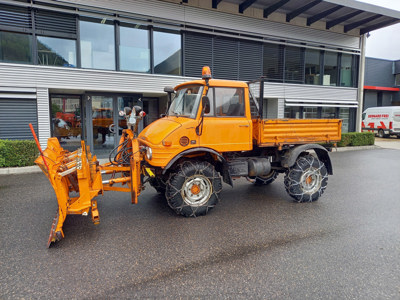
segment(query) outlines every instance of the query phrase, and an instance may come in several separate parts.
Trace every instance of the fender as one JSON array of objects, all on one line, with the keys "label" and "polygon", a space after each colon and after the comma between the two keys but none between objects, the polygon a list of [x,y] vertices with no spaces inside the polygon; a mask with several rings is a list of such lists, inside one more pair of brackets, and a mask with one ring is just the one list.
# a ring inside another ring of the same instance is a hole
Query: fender
[{"label": "fender", "polygon": [[192,148],[184,151],[175,156],[166,166],[161,174],[165,175],[166,171],[179,159],[189,154],[199,153],[203,152],[213,154],[217,156],[221,162],[223,166],[223,168],[222,173],[224,182],[225,182],[230,185],[233,186],[233,181],[231,177],[229,172],[229,168],[225,159],[221,154],[214,150],[209,148],[199,147],[195,148]]},{"label": "fender", "polygon": [[317,155],[319,160],[323,162],[327,169],[327,171],[329,175],[333,175],[333,169],[329,155],[328,150],[322,146],[318,144],[304,144],[306,145],[295,146],[285,153],[281,162],[282,167],[287,168],[288,168],[292,167],[295,163],[299,155],[303,152],[307,150],[314,150]]}]

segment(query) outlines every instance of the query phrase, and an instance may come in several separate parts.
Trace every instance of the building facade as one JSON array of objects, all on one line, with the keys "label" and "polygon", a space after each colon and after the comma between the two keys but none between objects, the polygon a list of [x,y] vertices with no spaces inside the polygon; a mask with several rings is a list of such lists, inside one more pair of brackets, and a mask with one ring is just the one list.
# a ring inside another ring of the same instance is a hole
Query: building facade
[{"label": "building facade", "polygon": [[363,110],[371,107],[388,106],[400,106],[400,60],[396,61],[381,59],[367,57],[365,61],[365,70],[364,93]]},{"label": "building facade", "polygon": [[[167,109],[167,95],[163,91],[165,86],[174,86],[184,81],[200,77],[202,66],[210,65],[214,78],[250,81],[264,76],[264,97],[265,118],[343,118],[343,132],[356,130],[363,90],[360,86],[364,64],[363,55],[363,38],[365,33],[400,21],[399,13],[350,0],[298,1],[188,0],[184,1],[134,0],[117,1],[95,0],[56,1],[48,0],[36,1],[0,0],[0,139],[31,139],[28,123],[33,123],[44,147],[49,136],[57,136],[65,148],[72,150],[79,146],[81,138],[85,140],[97,154],[107,153],[117,145],[124,123],[118,112],[127,106],[140,105],[147,113],[144,126],[157,119]],[[254,86],[253,91],[256,95],[259,87]]]}]

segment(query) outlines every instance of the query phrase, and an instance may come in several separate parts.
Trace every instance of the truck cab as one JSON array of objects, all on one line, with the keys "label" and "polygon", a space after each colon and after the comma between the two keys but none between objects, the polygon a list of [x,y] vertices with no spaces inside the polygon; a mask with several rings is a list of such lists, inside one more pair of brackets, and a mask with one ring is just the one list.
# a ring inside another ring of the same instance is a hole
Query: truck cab
[{"label": "truck cab", "polygon": [[[249,151],[253,149],[252,135],[253,129],[249,97],[249,87],[245,82],[209,79],[186,82],[175,87],[175,97],[171,104],[165,117],[154,122],[143,130],[138,137],[141,142],[152,149],[153,159],[146,159],[151,166],[164,167],[177,155],[183,151],[201,148],[220,153],[240,151]],[[157,154],[164,153],[163,157]]]}]

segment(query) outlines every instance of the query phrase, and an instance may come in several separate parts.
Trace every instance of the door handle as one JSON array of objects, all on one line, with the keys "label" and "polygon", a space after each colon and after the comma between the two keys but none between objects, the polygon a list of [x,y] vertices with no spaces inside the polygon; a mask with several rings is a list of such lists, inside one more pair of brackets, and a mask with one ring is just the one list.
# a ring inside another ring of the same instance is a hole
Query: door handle
[{"label": "door handle", "polygon": [[239,127],[249,127],[249,125],[239,125]]}]

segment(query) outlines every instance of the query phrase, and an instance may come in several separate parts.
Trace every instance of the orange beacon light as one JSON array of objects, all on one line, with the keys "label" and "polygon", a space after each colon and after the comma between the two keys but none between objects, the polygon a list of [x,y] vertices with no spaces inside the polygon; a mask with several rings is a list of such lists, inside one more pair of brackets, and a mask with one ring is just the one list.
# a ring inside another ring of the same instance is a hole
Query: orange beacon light
[{"label": "orange beacon light", "polygon": [[211,77],[211,71],[209,66],[204,66],[202,69],[202,79],[210,79]]}]

